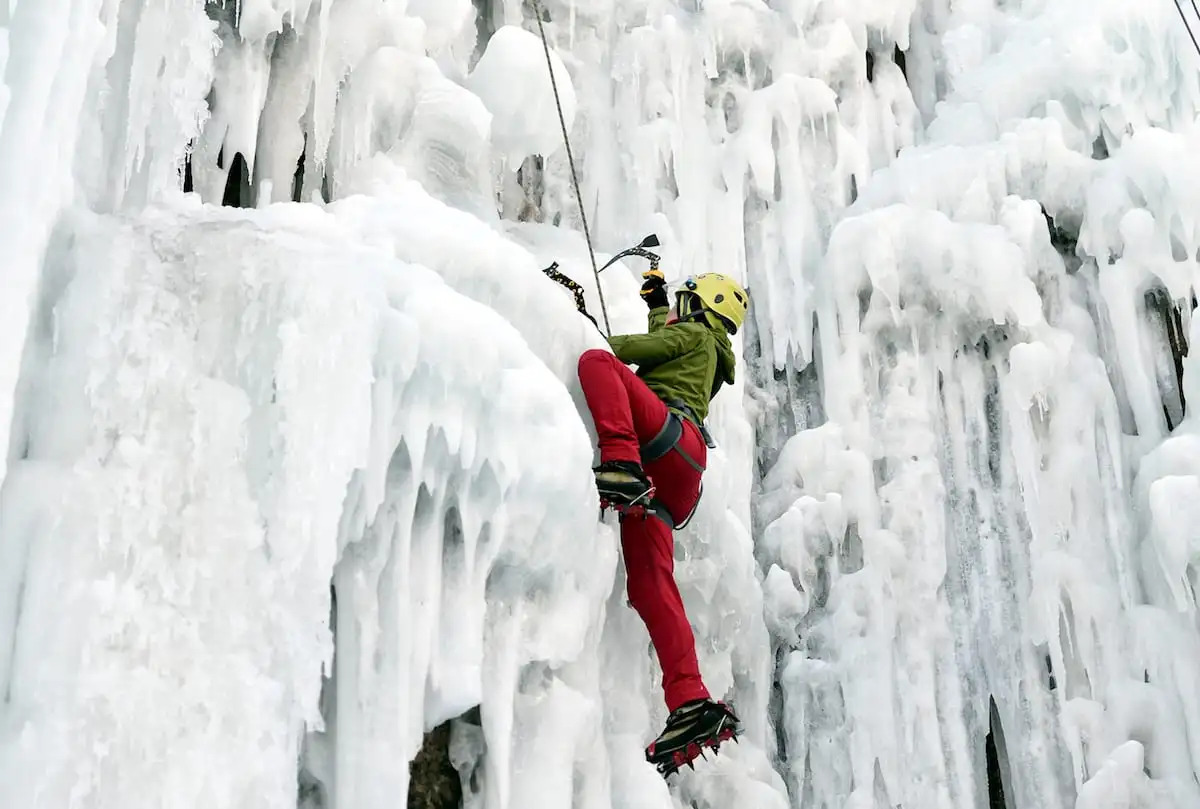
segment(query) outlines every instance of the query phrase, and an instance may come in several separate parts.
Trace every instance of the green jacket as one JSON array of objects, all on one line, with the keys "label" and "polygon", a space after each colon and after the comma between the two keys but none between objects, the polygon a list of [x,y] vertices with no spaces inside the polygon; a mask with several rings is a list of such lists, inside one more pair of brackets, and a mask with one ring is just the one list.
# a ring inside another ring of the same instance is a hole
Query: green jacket
[{"label": "green jacket", "polygon": [[659,398],[665,401],[682,400],[702,422],[706,418],[710,401],[723,383],[733,383],[736,363],[729,338],[724,332],[697,321],[686,321],[666,325],[668,307],[652,308],[648,315],[648,332],[644,334],[618,335],[609,338],[609,343],[614,353],[623,363],[638,365],[638,375]]}]

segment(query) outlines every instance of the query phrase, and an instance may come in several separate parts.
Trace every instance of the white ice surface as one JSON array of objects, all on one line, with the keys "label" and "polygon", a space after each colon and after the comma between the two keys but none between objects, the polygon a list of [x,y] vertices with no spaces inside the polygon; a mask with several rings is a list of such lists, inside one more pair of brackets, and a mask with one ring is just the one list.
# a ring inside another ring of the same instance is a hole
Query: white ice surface
[{"label": "white ice surface", "polygon": [[[500,28],[493,34],[466,82],[466,87],[481,99],[492,115],[492,145],[513,166],[519,165],[526,156],[533,154],[549,156],[563,147],[559,108],[568,130],[574,123],[577,104],[575,90],[565,66],[555,50],[550,53],[554,80],[552,84],[544,49],[538,36],[514,24]],[[556,89],[558,94],[557,105],[554,94]]]},{"label": "white ice surface", "polygon": [[[889,804],[947,807],[988,805],[984,738],[992,731],[1007,805],[1022,807],[1192,806],[1198,803],[1194,677],[1197,649],[1186,506],[1196,479],[1163,456],[1190,431],[1174,369],[1162,301],[1180,304],[1186,338],[1195,273],[1193,162],[1181,150],[1194,139],[1195,55],[1171,6],[1051,2],[999,9],[983,2],[951,11],[930,3],[922,35],[940,37],[932,76],[942,103],[923,106],[929,122],[920,141],[872,177],[832,232],[808,306],[815,315],[820,383],[799,393],[826,421],[790,437],[766,477],[760,503],[765,561],[779,564],[811,599],[803,616],[774,631],[787,652],[783,697],[792,789],[806,808]],[[1066,231],[1079,231],[1078,249],[1064,261],[1050,242],[1039,201]],[[797,600],[776,584],[776,617]],[[922,90],[918,70],[909,73],[919,103]]]},{"label": "white ice surface", "polygon": [[[677,572],[709,688],[739,708],[747,739],[667,789],[640,753],[665,718],[646,631],[626,603],[614,527],[595,520],[590,422],[573,372],[578,353],[604,340],[539,268],[557,259],[601,314],[535,24],[519,1],[246,0],[214,4],[129,0],[0,0],[0,680],[0,805],[28,807],[383,807],[399,802],[424,730],[480,704],[483,726],[456,720],[451,755],[468,785],[466,807],[986,807],[989,729],[1009,808],[1168,809],[1200,805],[1200,638],[1197,633],[1199,434],[1185,403],[1200,400],[1195,353],[1177,370],[1171,345],[1200,339],[1191,311],[1200,220],[1196,53],[1169,3],[1089,2],[545,0],[546,26],[599,259],[657,231],[668,280],[716,269],[748,282],[756,303],[738,348],[740,380],[713,403],[716,440],[699,514],[678,541]],[[642,328],[636,265],[628,261],[602,277],[608,316],[617,332]],[[1038,203],[1078,242],[1056,252]],[[217,209],[228,185],[258,210]],[[194,196],[179,194],[187,154]]]}]

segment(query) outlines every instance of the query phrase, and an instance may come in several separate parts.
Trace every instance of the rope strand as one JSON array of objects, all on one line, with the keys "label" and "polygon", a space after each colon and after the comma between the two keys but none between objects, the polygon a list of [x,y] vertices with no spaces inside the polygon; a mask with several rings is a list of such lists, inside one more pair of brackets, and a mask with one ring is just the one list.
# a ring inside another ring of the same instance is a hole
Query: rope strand
[{"label": "rope strand", "polygon": [[591,262],[597,286],[597,291],[605,327],[606,336],[611,335],[611,331],[598,269],[589,229],[576,168],[552,63],[550,51],[542,20],[543,9],[540,0],[535,0],[534,9],[539,31],[543,44],[551,83],[571,173],[572,180]]},{"label": "rope strand", "polygon": [[[1180,17],[1198,55],[1200,57],[1200,45],[1188,21],[1184,10],[1179,0],[1171,0],[1179,13]],[[1192,0],[1193,9],[1196,9],[1196,1]]]}]

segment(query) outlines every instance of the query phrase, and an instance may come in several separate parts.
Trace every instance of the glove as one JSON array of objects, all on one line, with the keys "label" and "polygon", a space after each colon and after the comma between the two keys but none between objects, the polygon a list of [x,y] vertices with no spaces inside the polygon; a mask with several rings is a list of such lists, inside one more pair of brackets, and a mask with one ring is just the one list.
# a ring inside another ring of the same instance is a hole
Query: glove
[{"label": "glove", "polygon": [[641,288],[640,293],[648,308],[652,309],[670,306],[666,288],[665,278],[660,270],[654,269],[643,273],[644,282]]}]

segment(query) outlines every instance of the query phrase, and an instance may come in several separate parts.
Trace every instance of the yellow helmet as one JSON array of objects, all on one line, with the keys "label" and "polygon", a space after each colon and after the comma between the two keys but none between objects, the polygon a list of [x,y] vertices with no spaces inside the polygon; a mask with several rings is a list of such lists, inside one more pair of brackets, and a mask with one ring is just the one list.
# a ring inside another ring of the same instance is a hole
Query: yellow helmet
[{"label": "yellow helmet", "polygon": [[743,323],[748,309],[749,298],[744,288],[730,277],[716,273],[707,273],[687,278],[677,294],[680,315],[685,316],[692,313],[684,297],[689,292],[700,301],[705,311],[714,315],[730,334],[735,334]]}]

